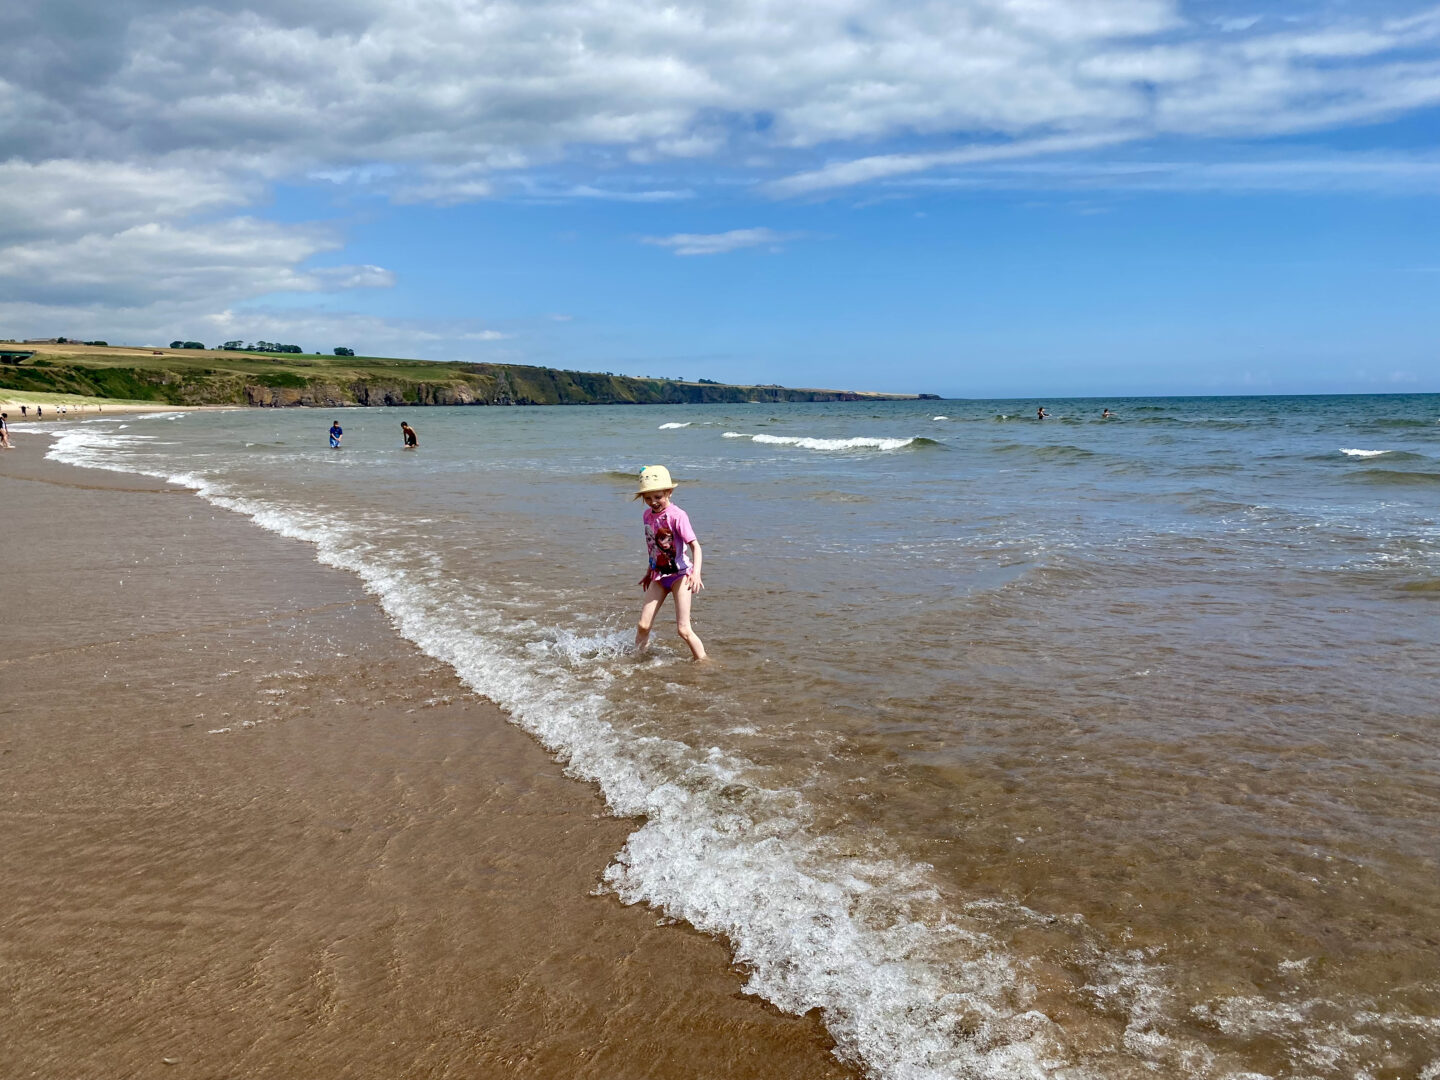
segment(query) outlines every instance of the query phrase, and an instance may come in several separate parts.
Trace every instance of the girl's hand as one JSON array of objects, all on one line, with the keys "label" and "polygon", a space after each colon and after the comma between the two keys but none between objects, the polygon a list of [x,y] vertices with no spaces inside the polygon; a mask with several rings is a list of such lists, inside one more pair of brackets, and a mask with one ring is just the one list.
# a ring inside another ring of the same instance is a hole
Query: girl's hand
[{"label": "girl's hand", "polygon": [[704,586],[699,571],[692,571],[688,576],[691,589],[696,592],[703,590]]}]

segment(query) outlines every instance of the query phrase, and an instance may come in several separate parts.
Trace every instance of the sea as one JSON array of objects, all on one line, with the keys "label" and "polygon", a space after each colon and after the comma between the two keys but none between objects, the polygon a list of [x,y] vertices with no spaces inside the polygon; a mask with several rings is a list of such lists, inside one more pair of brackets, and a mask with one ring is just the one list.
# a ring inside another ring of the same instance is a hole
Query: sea
[{"label": "sea", "polygon": [[[749,993],[797,1015],[817,1010],[843,1059],[875,1079],[1440,1080],[1440,394],[644,406],[294,409],[108,416],[51,425],[53,459],[162,477],[313,549],[317,560],[357,574],[402,635],[453,669],[636,826],[596,887],[728,941]],[[648,654],[632,649],[645,555],[634,477],[646,464],[666,464],[704,547],[704,582],[693,620],[713,660],[692,663],[666,604]],[[400,421],[417,428],[419,449],[401,449]],[[331,419],[345,428],[342,449],[327,448]]]}]

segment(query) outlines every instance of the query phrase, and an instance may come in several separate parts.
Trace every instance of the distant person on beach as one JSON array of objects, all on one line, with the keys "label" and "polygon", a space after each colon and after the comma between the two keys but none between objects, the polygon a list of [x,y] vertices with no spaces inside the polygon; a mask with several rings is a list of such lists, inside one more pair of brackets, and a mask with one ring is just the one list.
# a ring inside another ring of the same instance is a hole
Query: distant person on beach
[{"label": "distant person on beach", "polygon": [[26,417],[28,408],[26,405],[22,405],[21,408],[22,415],[22,419]]},{"label": "distant person on beach", "polygon": [[339,424],[338,420],[334,420],[329,431],[329,444],[332,449],[340,448],[343,435],[343,430]]},{"label": "distant person on beach", "polygon": [[642,652],[647,648],[652,624],[667,594],[674,597],[677,633],[690,649],[695,660],[705,661],[706,654],[702,641],[690,626],[691,594],[704,588],[701,576],[702,553],[700,544],[686,513],[670,501],[675,486],[665,466],[647,466],[642,469],[635,497],[645,499],[643,522],[650,567],[640,582],[644,595],[635,641],[636,650]]},{"label": "distant person on beach", "polygon": [[409,426],[407,422],[402,421],[400,425],[402,430],[403,445],[407,449],[413,449],[418,448],[418,437],[414,429]]},{"label": "distant person on beach", "polygon": [[7,448],[13,448],[9,438],[8,413],[0,412],[0,447]]},{"label": "distant person on beach", "polygon": [[37,406],[37,419],[43,419],[43,407],[38,405]]},{"label": "distant person on beach", "polygon": [[1037,408],[1037,420],[1042,420],[1048,417],[1049,414],[1045,408],[1042,406]]}]

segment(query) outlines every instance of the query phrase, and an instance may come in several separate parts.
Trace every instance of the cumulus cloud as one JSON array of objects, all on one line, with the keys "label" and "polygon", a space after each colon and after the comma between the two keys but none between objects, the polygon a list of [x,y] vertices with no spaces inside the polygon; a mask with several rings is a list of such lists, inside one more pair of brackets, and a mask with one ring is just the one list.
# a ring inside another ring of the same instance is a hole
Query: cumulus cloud
[{"label": "cumulus cloud", "polygon": [[[1440,104],[1440,7],[1408,0],[1377,0],[1367,5],[1262,3],[1206,18],[1178,0],[835,0],[801,5],[789,0],[382,0],[77,0],[0,7],[6,64],[0,71],[0,254],[5,294],[14,303],[142,310],[163,295],[228,311],[269,294],[390,285],[394,276],[381,267],[313,267],[344,244],[338,228],[260,220],[270,186],[285,181],[321,182],[403,203],[446,205],[497,198],[675,203],[721,183],[757,188],[772,197],[822,197],[848,188],[934,177],[1000,184],[1004,162],[1075,161],[1099,150],[1166,137],[1218,143],[1372,123]],[[681,255],[713,254],[786,241],[792,236],[745,230],[649,238]],[[1304,173],[1274,169],[1272,182],[1309,182]]]},{"label": "cumulus cloud", "polygon": [[681,233],[663,237],[641,237],[642,243],[669,248],[677,255],[685,256],[722,254],[746,248],[761,246],[775,248],[788,241],[800,238],[800,233],[784,233],[768,228],[748,228],[712,234]]},{"label": "cumulus cloud", "polygon": [[162,0],[36,6],[7,18],[7,142],[23,160],[198,154],[245,162],[264,176],[391,164],[405,198],[444,201],[490,194],[489,175],[562,160],[582,147],[618,148],[640,162],[706,159],[742,148],[786,151],[903,136],[1026,138],[1113,132],[1266,132],[1377,118],[1440,99],[1434,13],[1335,17],[1324,7],[1287,9],[1289,21],[1255,22],[1250,14],[1205,23],[1188,19],[1178,0],[957,0],[939,5],[856,0],[804,5],[775,0],[435,0],[420,6],[393,0],[289,6],[266,0],[218,0],[204,5]]},{"label": "cumulus cloud", "polygon": [[315,292],[392,286],[394,273],[379,266],[306,267],[308,260],[341,247],[343,239],[334,228],[305,224],[283,224],[247,216],[213,217],[245,206],[264,190],[254,180],[168,163],[153,164],[61,160],[32,163],[11,160],[0,165],[0,286],[10,302],[134,308],[161,301],[221,305],[276,292]]}]

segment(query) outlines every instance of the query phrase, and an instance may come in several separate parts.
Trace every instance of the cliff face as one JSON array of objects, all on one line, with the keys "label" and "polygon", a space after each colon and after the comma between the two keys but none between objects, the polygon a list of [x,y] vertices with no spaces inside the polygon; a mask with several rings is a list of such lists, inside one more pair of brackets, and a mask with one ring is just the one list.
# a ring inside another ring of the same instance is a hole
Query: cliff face
[{"label": "cliff face", "polygon": [[298,364],[247,356],[231,361],[211,356],[188,363],[186,357],[159,356],[151,363],[91,362],[89,357],[47,356],[23,364],[0,367],[0,388],[155,401],[177,405],[319,406],[422,405],[665,404],[887,400],[905,395],[860,394],[856,392],[681,382],[517,365],[424,363],[414,361],[368,362],[359,370],[325,358]]}]

